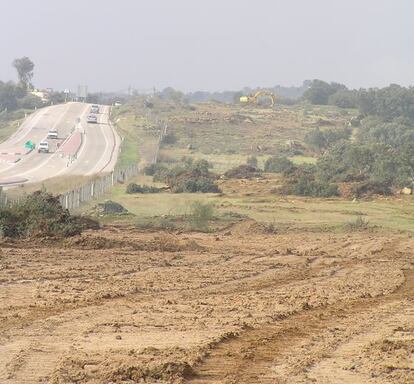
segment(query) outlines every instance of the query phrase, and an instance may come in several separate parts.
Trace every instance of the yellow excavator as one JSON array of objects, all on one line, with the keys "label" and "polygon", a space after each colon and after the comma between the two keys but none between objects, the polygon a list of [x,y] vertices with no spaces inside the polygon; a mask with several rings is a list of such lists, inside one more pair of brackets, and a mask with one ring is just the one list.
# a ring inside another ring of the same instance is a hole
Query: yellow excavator
[{"label": "yellow excavator", "polygon": [[266,97],[271,100],[269,101],[271,102],[270,107],[273,107],[275,103],[275,96],[272,92],[266,91],[259,91],[254,94],[255,95],[241,96],[239,100],[242,103],[247,104],[251,103],[258,104],[260,99],[264,98],[262,97]]}]

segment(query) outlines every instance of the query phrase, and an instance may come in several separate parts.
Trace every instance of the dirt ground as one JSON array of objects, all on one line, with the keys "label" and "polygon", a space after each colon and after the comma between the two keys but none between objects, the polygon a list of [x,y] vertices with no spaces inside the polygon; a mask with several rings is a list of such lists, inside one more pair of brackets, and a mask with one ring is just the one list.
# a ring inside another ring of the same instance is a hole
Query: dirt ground
[{"label": "dirt ground", "polygon": [[37,243],[2,242],[0,258],[0,383],[229,383],[414,383],[414,239],[409,235],[366,232],[347,234],[320,233],[266,234],[261,225],[249,220],[215,234],[171,234],[160,232],[140,232],[132,228],[111,227],[57,243],[45,240]]}]

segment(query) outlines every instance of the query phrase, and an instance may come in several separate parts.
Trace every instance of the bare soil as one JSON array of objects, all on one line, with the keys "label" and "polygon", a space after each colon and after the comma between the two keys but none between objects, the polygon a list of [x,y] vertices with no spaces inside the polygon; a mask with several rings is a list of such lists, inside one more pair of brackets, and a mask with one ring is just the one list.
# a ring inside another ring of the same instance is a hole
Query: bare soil
[{"label": "bare soil", "polygon": [[317,383],[414,383],[414,239],[408,234],[387,234],[364,232],[348,234],[317,233],[269,234],[260,226],[249,220],[215,234],[144,232],[125,227],[110,227],[57,243],[50,240],[27,242],[2,242],[0,259],[0,383]]}]

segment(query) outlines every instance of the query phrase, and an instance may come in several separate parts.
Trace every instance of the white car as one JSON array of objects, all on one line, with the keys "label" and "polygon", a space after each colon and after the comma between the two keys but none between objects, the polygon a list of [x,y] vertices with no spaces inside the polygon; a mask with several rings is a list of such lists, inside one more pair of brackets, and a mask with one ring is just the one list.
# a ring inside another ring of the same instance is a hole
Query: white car
[{"label": "white car", "polygon": [[95,123],[95,125],[98,121],[97,120],[97,116],[93,115],[89,115],[88,117],[87,115],[87,123]]},{"label": "white car", "polygon": [[58,132],[55,130],[50,130],[48,133],[47,138],[50,139],[58,139]]},{"label": "white car", "polygon": [[93,113],[97,113],[95,114],[99,113],[99,106],[97,105],[92,105],[91,108],[90,112]]},{"label": "white car", "polygon": [[39,143],[38,149],[38,153],[49,153],[49,143],[47,141],[43,141]]}]

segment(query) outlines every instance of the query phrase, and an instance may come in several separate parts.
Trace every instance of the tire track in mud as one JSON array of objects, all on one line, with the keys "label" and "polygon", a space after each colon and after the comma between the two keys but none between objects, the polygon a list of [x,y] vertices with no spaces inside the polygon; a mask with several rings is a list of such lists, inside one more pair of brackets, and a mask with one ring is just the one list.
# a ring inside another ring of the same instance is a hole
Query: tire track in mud
[{"label": "tire track in mud", "polygon": [[[195,368],[195,373],[192,377],[188,377],[185,382],[197,384],[249,384],[258,383],[262,384],[291,383],[292,374],[304,374],[309,367],[323,359],[337,348],[339,343],[345,342],[344,336],[339,337],[339,341],[323,346],[322,351],[308,355],[308,358],[299,355],[302,348],[309,344],[314,349],[315,338],[323,336],[327,329],[338,329],[343,326],[348,327],[356,318],[361,317],[361,323],[359,331],[355,330],[348,338],[353,337],[360,332],[364,332],[369,324],[364,322],[376,315],[380,317],[389,315],[389,313],[376,313],[379,306],[400,302],[414,297],[414,270],[405,270],[405,282],[396,290],[390,294],[372,298],[355,299],[347,302],[340,302],[329,306],[305,310],[274,322],[260,327],[247,330],[238,335],[230,335],[219,342],[211,345],[210,349],[206,351],[205,356]],[[272,368],[277,365],[284,367],[291,370],[290,374],[278,376]],[[396,242],[390,242],[380,254],[387,255],[395,252]],[[370,326],[376,326],[374,321]]]},{"label": "tire track in mud", "polygon": [[[37,362],[42,361],[42,371],[52,371],[56,362],[52,360],[62,354],[62,347],[67,346],[68,354],[76,355],[76,346],[90,326],[80,329],[72,329],[72,323],[91,324],[89,318],[101,318],[105,321],[111,321],[121,314],[130,313],[135,305],[155,301],[160,305],[168,299],[186,303],[208,297],[212,299],[212,307],[220,303],[221,297],[234,294],[243,296],[245,293],[266,290],[262,298],[259,294],[258,299],[265,299],[271,295],[271,303],[274,290],[280,287],[293,287],[317,278],[313,284],[328,280],[337,273],[341,274],[344,267],[349,271],[357,269],[362,265],[372,262],[371,251],[362,252],[364,259],[357,258],[358,254],[344,257],[343,248],[328,252],[339,260],[323,264],[314,263],[313,256],[308,264],[294,265],[278,276],[279,266],[262,269],[259,273],[254,265],[250,267],[251,271],[247,274],[243,265],[251,263],[251,258],[236,260],[236,266],[244,272],[237,274],[233,272],[225,275],[231,279],[212,279],[207,286],[199,286],[199,280],[205,275],[197,276],[196,269],[194,282],[197,286],[181,288],[174,288],[166,284],[170,289],[163,291],[144,291],[124,290],[117,296],[93,298],[67,303],[54,303],[49,307],[30,308],[26,318],[10,319],[14,328],[6,332],[12,339],[24,333],[20,338],[22,342],[26,339],[32,340],[35,345],[40,344],[41,348],[33,349],[23,348],[30,353],[25,354],[17,353],[11,369],[17,380],[27,377],[28,382],[35,382],[39,377]],[[274,378],[265,376],[273,363],[275,354],[282,356],[285,351],[290,351],[292,346],[323,330],[331,322],[339,321],[348,310],[346,304],[335,307],[310,309],[289,317],[279,317],[280,321],[253,329],[247,329],[238,338],[230,334],[226,341],[212,345],[210,358],[223,347],[223,353],[216,367],[216,380],[200,381],[205,383],[222,382],[246,383],[265,382],[275,382]],[[45,337],[59,338],[59,348],[55,349],[53,344],[48,341],[44,342]],[[200,348],[194,356],[198,358],[211,338],[200,343]],[[116,317],[107,315],[108,309],[118,307]],[[219,309],[218,316],[227,316],[228,312]],[[308,254],[300,253],[296,255],[307,259]],[[224,264],[225,269],[231,270],[231,265]],[[204,365],[207,375],[209,367]],[[21,329],[29,326],[27,332]],[[164,268],[161,264],[154,268]],[[226,308],[226,303],[222,304],[222,309]],[[308,328],[301,326],[310,323]],[[52,319],[53,315],[62,315]],[[198,367],[203,370],[203,363]],[[226,261],[227,253],[222,259]],[[234,376],[233,372],[242,374]],[[230,297],[227,303],[234,299]],[[217,332],[214,337],[221,335]],[[66,338],[61,337],[64,332]],[[386,250],[393,248],[394,244]]]}]

